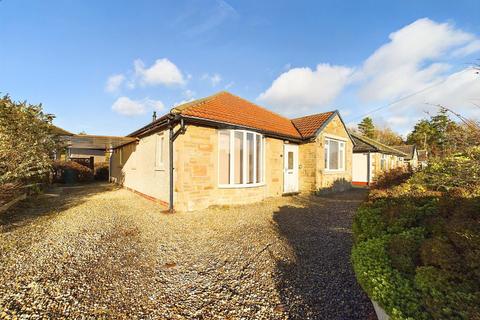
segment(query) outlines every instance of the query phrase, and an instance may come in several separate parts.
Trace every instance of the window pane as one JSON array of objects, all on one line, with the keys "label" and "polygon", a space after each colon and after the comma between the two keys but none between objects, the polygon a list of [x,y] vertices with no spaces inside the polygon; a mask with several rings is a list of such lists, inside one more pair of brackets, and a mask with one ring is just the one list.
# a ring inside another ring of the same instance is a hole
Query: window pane
[{"label": "window pane", "polygon": [[254,181],[254,137],[253,133],[247,133],[247,151],[246,149],[247,155],[247,183],[252,184]]},{"label": "window pane", "polygon": [[234,136],[234,183],[237,184],[242,184],[243,182],[243,151],[244,153],[243,146],[243,132],[239,132],[235,131]]},{"label": "window pane", "polygon": [[257,169],[256,167],[257,172],[256,181],[258,183],[262,182],[263,178],[263,167],[262,160],[263,162],[262,141],[262,136],[258,135],[257,134],[256,145],[256,154],[257,160],[256,158],[256,163]]},{"label": "window pane", "polygon": [[230,180],[229,178],[230,176],[230,131],[221,131],[219,137],[219,184],[229,184]]},{"label": "window pane", "polygon": [[289,170],[293,170],[294,164],[294,156],[293,152],[289,151],[288,154],[288,165],[287,169]]},{"label": "window pane", "polygon": [[329,145],[329,141],[327,139],[325,142],[324,162],[325,168],[328,169],[329,169],[328,162]]},{"label": "window pane", "polygon": [[345,152],[344,151],[345,145],[342,141],[340,144],[339,157],[339,167],[340,169],[344,169],[344,156]]},{"label": "window pane", "polygon": [[337,141],[330,140],[329,143],[329,169],[335,170],[339,168],[339,162],[338,164],[339,156],[339,142]]}]

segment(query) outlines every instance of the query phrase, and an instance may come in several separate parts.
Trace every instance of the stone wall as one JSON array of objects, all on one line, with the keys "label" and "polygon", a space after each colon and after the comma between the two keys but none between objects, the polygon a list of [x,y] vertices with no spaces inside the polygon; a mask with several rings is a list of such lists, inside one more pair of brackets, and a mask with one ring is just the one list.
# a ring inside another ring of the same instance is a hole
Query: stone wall
[{"label": "stone wall", "polygon": [[317,167],[324,164],[317,163],[316,141],[299,145],[299,191],[303,193],[310,193],[316,190],[316,175]]},{"label": "stone wall", "polygon": [[[352,164],[353,144],[343,124],[338,116],[335,116],[322,131],[316,139],[316,153],[317,161],[316,184],[316,190],[320,191],[330,189],[333,191],[341,191],[350,188],[352,179]],[[332,172],[325,169],[325,138],[330,138],[345,141],[345,167],[343,171],[337,172],[339,171]]]},{"label": "stone wall", "polygon": [[224,188],[218,186],[218,130],[211,128],[189,125],[185,134],[180,136],[175,142],[175,152],[177,156],[175,169],[175,206],[178,210],[185,211],[195,210],[214,205],[245,204],[261,201],[267,197],[281,195],[283,187],[283,141],[271,138],[266,138],[265,145],[265,185],[253,187],[238,187]]},{"label": "stone wall", "polygon": [[397,156],[391,155],[386,155],[386,166],[384,170],[382,170],[381,165],[381,161],[382,153],[371,153],[372,165],[372,180],[373,180],[380,174],[385,171],[398,167],[405,167],[406,165],[404,161],[399,161]]}]

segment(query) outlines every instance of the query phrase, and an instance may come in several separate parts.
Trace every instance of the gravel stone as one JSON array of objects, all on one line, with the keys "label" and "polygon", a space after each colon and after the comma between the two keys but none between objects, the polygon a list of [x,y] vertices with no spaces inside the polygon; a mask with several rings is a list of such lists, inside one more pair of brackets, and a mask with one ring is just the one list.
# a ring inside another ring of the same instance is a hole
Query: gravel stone
[{"label": "gravel stone", "polygon": [[252,205],[211,208],[197,212],[168,214],[162,213],[163,208],[126,190],[107,184],[94,184],[57,188],[50,193],[22,203],[14,209],[0,216],[0,319],[267,319],[373,319],[373,307],[357,283],[349,259],[352,242],[351,224],[355,210],[365,195],[363,191],[355,190],[329,197],[301,196],[274,198]]}]

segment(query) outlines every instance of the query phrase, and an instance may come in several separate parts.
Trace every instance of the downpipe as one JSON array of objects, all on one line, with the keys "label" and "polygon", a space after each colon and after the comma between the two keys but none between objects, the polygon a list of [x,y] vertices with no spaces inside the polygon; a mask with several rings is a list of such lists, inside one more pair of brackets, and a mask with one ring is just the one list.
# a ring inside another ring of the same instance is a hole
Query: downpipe
[{"label": "downpipe", "polygon": [[[186,131],[186,127],[184,121],[184,119],[177,115],[172,115],[172,117],[168,119],[169,137],[169,206],[168,213],[174,213],[174,156],[173,151],[174,153],[174,142],[180,134],[184,134]],[[180,119],[180,128],[174,131],[176,122],[178,122]]]}]

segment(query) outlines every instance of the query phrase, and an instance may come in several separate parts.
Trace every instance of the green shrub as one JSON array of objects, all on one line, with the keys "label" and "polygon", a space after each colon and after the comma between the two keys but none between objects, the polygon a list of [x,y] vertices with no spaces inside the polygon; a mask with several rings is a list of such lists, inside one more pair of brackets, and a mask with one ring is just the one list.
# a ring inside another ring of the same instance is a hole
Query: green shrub
[{"label": "green shrub", "polygon": [[421,295],[415,291],[413,280],[404,276],[397,270],[393,268],[387,253],[387,246],[390,240],[390,236],[385,235],[362,242],[353,248],[352,253],[352,258],[354,269],[360,284],[373,300],[380,304],[394,319],[428,319],[427,315],[423,310],[420,301]]},{"label": "green shrub", "polygon": [[[93,180],[93,173],[91,169],[76,162],[72,161],[55,161],[53,165],[54,177],[55,182],[63,182],[61,183],[70,182],[84,182]],[[69,175],[72,175],[73,181],[68,181],[70,177]]]},{"label": "green shrub", "polygon": [[422,301],[425,307],[433,319],[479,319],[480,313],[480,292],[478,287],[473,281],[463,281],[451,276],[451,274],[444,270],[430,266],[416,268],[418,269],[415,278],[415,284],[422,296]]},{"label": "green shrub", "polygon": [[372,190],[367,201],[358,209],[353,226],[355,245],[352,251],[352,261],[358,281],[370,297],[381,305],[393,319],[480,319],[480,148],[474,148],[462,154],[435,160],[427,169],[416,173],[401,185],[390,184],[389,188]]},{"label": "green shrub", "polygon": [[48,178],[52,163],[51,157],[54,151],[58,148],[60,144],[53,131],[52,121],[54,116],[43,111],[42,105],[32,105],[25,102],[15,102],[7,95],[0,98],[0,184],[13,183],[28,183],[45,182]]},{"label": "green shrub", "polygon": [[415,270],[420,258],[419,251],[420,244],[423,239],[423,228],[419,234],[407,233],[400,234],[396,234],[392,235],[388,243],[387,248],[388,255],[391,261],[392,267],[397,270],[406,274],[413,275],[415,274]]},{"label": "green shrub", "polygon": [[101,162],[99,163],[95,163],[94,168],[94,174],[95,180],[108,181],[109,177],[109,163],[107,162]]},{"label": "green shrub", "polygon": [[420,250],[420,254],[421,260],[423,265],[428,265],[438,267],[444,270],[447,270],[451,272],[457,272],[463,267],[460,265],[461,261],[461,257],[456,251],[455,247],[446,240],[437,238],[432,238],[430,239],[426,239],[422,244]]}]

